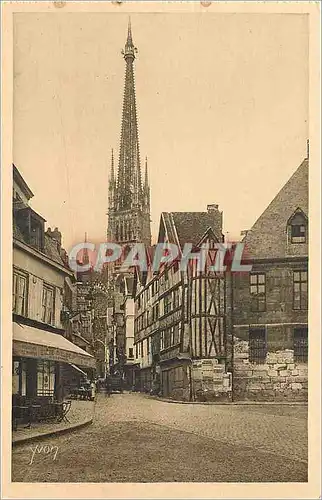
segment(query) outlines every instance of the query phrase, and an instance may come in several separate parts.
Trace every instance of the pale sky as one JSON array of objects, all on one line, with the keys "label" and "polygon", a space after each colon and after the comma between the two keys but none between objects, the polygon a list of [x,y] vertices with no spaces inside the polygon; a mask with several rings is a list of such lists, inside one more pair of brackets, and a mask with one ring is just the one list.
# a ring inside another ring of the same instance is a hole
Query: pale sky
[{"label": "pale sky", "polygon": [[[152,232],[155,240],[161,211],[204,211],[209,203],[217,203],[224,214],[224,232],[233,237],[251,226],[306,156],[306,140],[308,136],[308,26],[306,16],[297,14],[142,14],[131,14],[133,40],[139,51],[135,64],[135,72],[141,159],[147,155],[150,175]],[[48,221],[47,226],[58,227],[62,233],[65,249],[83,240],[86,230],[89,242],[105,241],[107,224],[108,178],[112,147],[118,158],[125,65],[121,52],[126,40],[128,15],[105,13],[14,14],[14,162],[35,194],[31,206]]]}]

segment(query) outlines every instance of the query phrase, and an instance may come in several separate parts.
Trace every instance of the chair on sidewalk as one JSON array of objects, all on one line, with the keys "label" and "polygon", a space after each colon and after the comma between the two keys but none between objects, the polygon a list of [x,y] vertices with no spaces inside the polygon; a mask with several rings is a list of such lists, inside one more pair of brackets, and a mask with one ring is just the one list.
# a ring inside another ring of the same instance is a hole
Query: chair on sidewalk
[{"label": "chair on sidewalk", "polygon": [[71,405],[72,401],[70,400],[66,400],[59,404],[58,408],[57,417],[57,422],[61,422],[64,421],[68,423],[70,423],[69,418],[68,420],[67,415],[71,408]]}]

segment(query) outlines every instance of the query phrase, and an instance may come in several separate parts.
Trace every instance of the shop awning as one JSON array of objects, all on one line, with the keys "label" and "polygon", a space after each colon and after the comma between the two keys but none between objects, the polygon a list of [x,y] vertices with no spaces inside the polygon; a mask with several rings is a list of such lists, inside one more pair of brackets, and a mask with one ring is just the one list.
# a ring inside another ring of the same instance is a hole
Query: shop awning
[{"label": "shop awning", "polygon": [[87,373],[82,370],[77,366],[73,364],[70,364],[71,367],[80,373],[84,376],[86,377],[88,376]]},{"label": "shop awning", "polygon": [[85,351],[63,337],[62,335],[45,331],[35,327],[19,324],[13,321],[13,355],[18,356],[45,359],[79,365],[85,367],[94,368],[96,365],[95,358]]}]

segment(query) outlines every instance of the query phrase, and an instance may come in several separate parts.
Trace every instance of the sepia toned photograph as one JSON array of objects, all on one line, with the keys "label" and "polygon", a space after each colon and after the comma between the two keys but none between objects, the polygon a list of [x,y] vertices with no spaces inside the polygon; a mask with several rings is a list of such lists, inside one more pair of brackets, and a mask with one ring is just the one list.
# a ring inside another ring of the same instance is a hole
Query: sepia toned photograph
[{"label": "sepia toned photograph", "polygon": [[51,2],[49,9],[16,11],[12,16],[12,161],[7,166],[12,184],[12,255],[11,278],[12,331],[10,384],[10,471],[12,483],[309,483],[308,423],[311,339],[310,306],[311,185],[310,62],[310,17],[307,12],[215,11],[210,2],[195,2],[199,8],[139,11],[115,2],[110,11],[68,10],[67,2]]}]

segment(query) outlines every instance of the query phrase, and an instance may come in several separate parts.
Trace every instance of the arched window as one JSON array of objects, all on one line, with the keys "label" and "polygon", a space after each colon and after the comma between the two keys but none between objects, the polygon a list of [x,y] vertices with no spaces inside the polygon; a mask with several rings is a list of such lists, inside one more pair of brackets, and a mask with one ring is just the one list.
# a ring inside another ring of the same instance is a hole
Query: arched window
[{"label": "arched window", "polygon": [[299,244],[307,242],[307,238],[308,220],[306,216],[302,210],[299,207],[290,218],[288,221],[288,234],[289,242],[293,244]]}]

